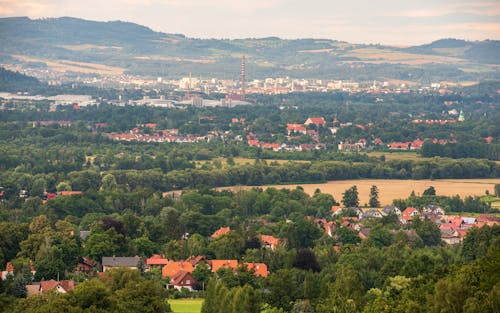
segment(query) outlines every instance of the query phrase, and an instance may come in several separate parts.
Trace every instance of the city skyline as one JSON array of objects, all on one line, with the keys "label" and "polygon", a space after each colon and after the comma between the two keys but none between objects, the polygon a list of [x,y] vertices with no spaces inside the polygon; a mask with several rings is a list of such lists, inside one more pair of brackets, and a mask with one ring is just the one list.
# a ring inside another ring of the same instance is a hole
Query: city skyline
[{"label": "city skyline", "polygon": [[428,0],[403,2],[394,0],[374,1],[355,0],[347,2],[318,0],[305,1],[289,0],[256,0],[249,2],[222,0],[111,0],[105,1],[89,0],[84,3],[74,0],[0,0],[0,17],[25,16],[36,18],[69,16],[93,20],[106,21],[119,20],[137,23],[165,33],[180,33],[189,37],[202,38],[256,38],[274,36],[286,39],[303,38],[325,38],[357,43],[363,43],[399,45],[415,45],[427,43],[442,38],[453,38],[471,40],[500,39],[500,3],[495,1],[447,0],[432,1]]}]

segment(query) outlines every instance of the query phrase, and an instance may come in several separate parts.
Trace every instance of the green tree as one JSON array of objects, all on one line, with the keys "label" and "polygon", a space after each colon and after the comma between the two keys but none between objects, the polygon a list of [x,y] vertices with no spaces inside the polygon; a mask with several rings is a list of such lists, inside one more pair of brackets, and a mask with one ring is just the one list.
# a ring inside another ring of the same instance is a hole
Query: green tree
[{"label": "green tree", "polygon": [[358,193],[357,186],[352,186],[352,187],[346,190],[343,194],[342,203],[343,203],[345,207],[358,207],[359,205],[359,197]]},{"label": "green tree", "polygon": [[370,207],[378,207],[380,206],[379,195],[379,191],[377,186],[376,185],[372,185],[370,189],[369,202]]},{"label": "green tree", "polygon": [[109,174],[104,175],[101,182],[101,189],[104,190],[108,191],[112,191],[116,190],[117,186],[117,184],[115,176],[113,174],[107,173]]},{"label": "green tree", "polygon": [[430,186],[430,187],[424,190],[423,195],[426,196],[434,196],[436,195],[436,191],[434,187],[432,186]]},{"label": "green tree", "polygon": [[235,231],[230,231],[230,232],[217,238],[210,243],[209,247],[215,254],[217,259],[239,259],[243,248],[245,244],[245,240]]}]

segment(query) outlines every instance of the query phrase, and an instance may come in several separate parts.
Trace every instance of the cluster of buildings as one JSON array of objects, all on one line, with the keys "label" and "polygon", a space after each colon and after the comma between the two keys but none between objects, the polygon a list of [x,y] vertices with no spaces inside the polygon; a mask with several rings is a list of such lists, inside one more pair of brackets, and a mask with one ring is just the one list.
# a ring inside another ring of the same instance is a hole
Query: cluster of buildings
[{"label": "cluster of buildings", "polygon": [[[364,209],[355,207],[353,208],[346,208],[338,206],[332,206],[331,211],[333,217],[342,216],[340,223],[323,219],[315,219],[316,224],[324,229],[325,233],[334,238],[335,230],[341,226],[350,228],[359,232],[359,236],[362,240],[367,237],[369,233],[369,229],[364,226],[363,222],[367,220],[376,219],[393,214],[398,217],[399,223],[402,225],[410,224],[415,218],[431,220],[438,226],[441,232],[441,239],[447,244],[452,245],[461,243],[469,230],[473,227],[493,226],[500,223],[500,219],[490,214],[482,214],[476,217],[472,217],[455,215],[447,215],[444,209],[440,206],[430,204],[418,209],[413,207],[409,207],[401,211],[397,206],[386,206],[380,209],[372,208]],[[349,217],[344,216],[347,211],[351,212]]]},{"label": "cluster of buildings", "polygon": [[[178,129],[156,129],[156,124],[152,123],[141,125],[139,125],[126,133],[106,133],[105,136],[111,140],[122,141],[135,141],[153,143],[151,142],[160,143],[185,143],[208,142],[217,138],[224,139],[229,133],[220,133],[217,131],[210,131],[204,135],[187,134],[187,135],[180,134]],[[145,132],[145,129],[150,129],[150,132]]]}]

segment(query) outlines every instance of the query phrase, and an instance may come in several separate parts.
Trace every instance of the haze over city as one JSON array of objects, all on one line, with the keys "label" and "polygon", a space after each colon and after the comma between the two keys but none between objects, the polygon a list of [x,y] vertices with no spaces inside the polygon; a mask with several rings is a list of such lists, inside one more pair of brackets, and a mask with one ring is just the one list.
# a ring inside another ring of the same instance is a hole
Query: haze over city
[{"label": "haze over city", "polygon": [[102,21],[120,20],[138,23],[158,31],[170,33],[182,33],[189,37],[204,38],[240,38],[278,36],[282,38],[328,38],[357,43],[376,43],[396,45],[410,45],[423,44],[442,38],[456,38],[470,40],[500,39],[500,3],[496,1],[446,0],[398,1],[393,0],[373,1],[360,0],[346,1],[315,0],[309,1],[287,0],[265,0],[243,1],[221,0],[112,0],[105,1],[91,0],[85,2],[73,0],[0,0],[0,17],[25,16],[36,18],[71,16]]}]

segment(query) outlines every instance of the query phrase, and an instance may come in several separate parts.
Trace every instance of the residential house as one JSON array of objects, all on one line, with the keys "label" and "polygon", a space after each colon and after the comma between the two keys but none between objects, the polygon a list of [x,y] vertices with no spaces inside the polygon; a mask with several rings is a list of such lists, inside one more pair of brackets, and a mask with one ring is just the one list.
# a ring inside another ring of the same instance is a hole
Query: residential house
[{"label": "residential house", "polygon": [[111,257],[103,257],[102,260],[103,272],[105,272],[115,268],[121,268],[138,269],[139,263],[141,260],[138,256],[132,257],[117,257],[113,256]]},{"label": "residential house", "polygon": [[333,236],[336,227],[334,222],[330,221],[325,220],[327,219],[321,219],[318,218],[314,219],[314,221],[319,227],[323,229],[326,234],[331,237]]},{"label": "residential house", "polygon": [[399,216],[403,213],[401,211],[398,207],[391,205],[389,206],[385,206],[382,210],[382,214],[387,215],[394,214],[398,216]]},{"label": "residential house", "polygon": [[207,262],[207,260],[205,256],[190,256],[186,261],[186,262],[190,262],[193,267],[195,267],[202,262],[206,264]]},{"label": "residential house", "polygon": [[265,278],[267,277],[269,273],[267,267],[267,265],[263,263],[244,263],[244,265],[249,271],[253,271],[253,274],[256,276],[260,276]]},{"label": "residential house", "polygon": [[191,272],[185,271],[186,270],[181,270],[176,273],[170,277],[169,285],[178,290],[185,288],[191,291],[198,289],[199,283],[192,275]]},{"label": "residential house", "polygon": [[326,123],[326,122],[323,117],[312,117],[310,118],[309,118],[305,121],[304,125],[308,126],[312,124],[313,124],[317,127],[322,126],[320,127],[325,127]]},{"label": "residential house", "polygon": [[28,296],[34,295],[38,295],[54,290],[58,293],[66,293],[74,289],[75,284],[73,280],[64,280],[60,281],[52,280],[47,281],[41,281],[40,283],[36,283],[26,286]]},{"label": "residential house", "polygon": [[445,215],[445,211],[442,207],[437,205],[430,204],[423,207],[422,212],[425,215],[436,215],[440,216]]},{"label": "residential house", "polygon": [[159,268],[161,269],[168,264],[169,261],[167,259],[162,256],[158,254],[155,254],[150,257],[151,258],[146,259],[146,266],[148,269],[153,268]]},{"label": "residential house", "polygon": [[192,262],[184,261],[169,261],[167,265],[163,267],[162,272],[162,276],[165,277],[171,277],[173,276],[180,271],[185,271],[191,273],[194,271],[194,266],[190,263]]},{"label": "residential house", "polygon": [[405,224],[413,220],[414,218],[415,217],[420,216],[420,212],[415,208],[411,207],[408,207],[403,211],[401,216],[400,219],[401,223]]},{"label": "residential house", "polygon": [[287,133],[290,137],[291,134],[298,133],[305,135],[307,132],[307,131],[306,127],[302,124],[287,124]]},{"label": "residential house", "polygon": [[332,205],[331,210],[333,216],[337,215],[341,215],[343,210],[340,206],[333,206]]},{"label": "residential house", "polygon": [[210,267],[213,273],[217,272],[220,268],[226,268],[231,269],[235,272],[238,268],[238,261],[236,260],[208,260],[207,263]]},{"label": "residential house", "polygon": [[221,227],[221,228],[215,231],[211,236],[212,239],[215,239],[230,232],[230,227]]},{"label": "residential house", "polygon": [[91,259],[86,257],[82,257],[76,267],[76,271],[81,272],[87,273],[88,274],[95,270],[97,267],[97,262]]},{"label": "residential house", "polygon": [[270,235],[261,235],[260,237],[261,243],[263,248],[267,248],[272,250],[273,251],[277,248],[280,243],[280,239],[278,238],[276,238]]},{"label": "residential house", "polygon": [[366,219],[379,218],[383,217],[383,216],[379,210],[374,209],[370,209],[362,213],[360,218],[362,219]]},{"label": "residential house", "polygon": [[[11,262],[7,262],[5,271],[2,271],[1,274],[1,278],[2,280],[6,280],[9,275],[13,276],[14,274],[14,267]],[[34,276],[36,272],[34,266],[33,262],[30,260],[29,262],[30,270],[33,276]]]}]

